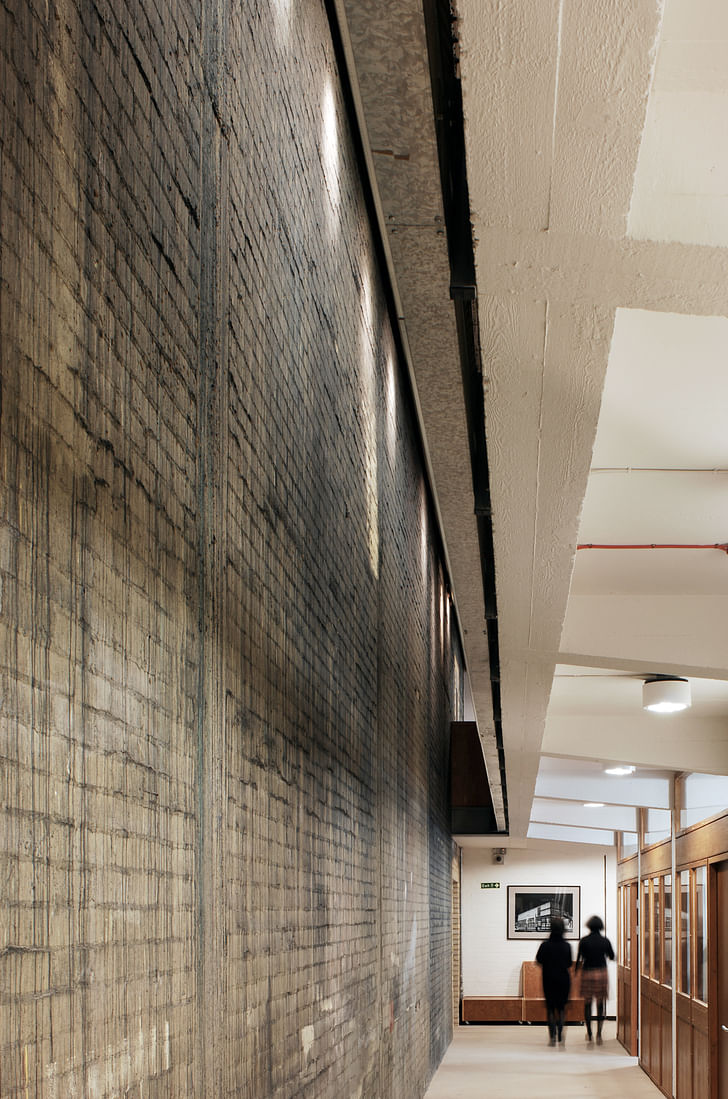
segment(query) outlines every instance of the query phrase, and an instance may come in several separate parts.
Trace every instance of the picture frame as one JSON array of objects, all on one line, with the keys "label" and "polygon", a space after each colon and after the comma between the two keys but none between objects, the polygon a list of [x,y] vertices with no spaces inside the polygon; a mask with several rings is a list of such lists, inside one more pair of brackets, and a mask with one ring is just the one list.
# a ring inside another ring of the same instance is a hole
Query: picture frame
[{"label": "picture frame", "polygon": [[576,940],[580,938],[581,919],[580,904],[580,887],[526,885],[526,886],[507,886],[507,938],[513,940],[542,940],[549,936],[551,916],[558,916],[565,920],[565,939]]}]

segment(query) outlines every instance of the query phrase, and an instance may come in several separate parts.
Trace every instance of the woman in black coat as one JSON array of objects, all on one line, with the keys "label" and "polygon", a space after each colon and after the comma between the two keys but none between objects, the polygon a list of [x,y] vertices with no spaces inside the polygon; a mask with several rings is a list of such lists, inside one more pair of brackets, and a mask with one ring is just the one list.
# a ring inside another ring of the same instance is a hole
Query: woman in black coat
[{"label": "woman in black coat", "polygon": [[614,959],[614,951],[608,938],[602,934],[604,924],[600,917],[595,915],[585,922],[590,934],[580,940],[577,955],[576,969],[581,969],[581,994],[584,999],[586,1034],[586,1041],[592,1043],[592,1000],[596,1000],[597,1008],[597,1044],[602,1045],[602,1030],[608,991],[607,959]]},{"label": "woman in black coat", "polygon": [[564,1042],[563,1031],[565,1008],[570,994],[570,968],[572,960],[571,945],[563,938],[565,927],[563,919],[553,916],[550,921],[550,936],[539,947],[535,961],[541,966],[544,996],[546,1001],[549,1033],[549,1044],[553,1046]]}]

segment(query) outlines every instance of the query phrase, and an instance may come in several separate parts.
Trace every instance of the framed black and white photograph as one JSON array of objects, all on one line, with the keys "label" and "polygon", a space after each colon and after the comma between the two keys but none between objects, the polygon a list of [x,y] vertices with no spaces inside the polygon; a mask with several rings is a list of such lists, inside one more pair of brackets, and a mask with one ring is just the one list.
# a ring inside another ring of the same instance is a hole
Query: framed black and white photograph
[{"label": "framed black and white photograph", "polygon": [[518,886],[508,886],[508,910],[507,939],[542,940],[550,933],[550,921],[552,917],[559,917],[565,921],[565,939],[580,939],[580,887]]}]

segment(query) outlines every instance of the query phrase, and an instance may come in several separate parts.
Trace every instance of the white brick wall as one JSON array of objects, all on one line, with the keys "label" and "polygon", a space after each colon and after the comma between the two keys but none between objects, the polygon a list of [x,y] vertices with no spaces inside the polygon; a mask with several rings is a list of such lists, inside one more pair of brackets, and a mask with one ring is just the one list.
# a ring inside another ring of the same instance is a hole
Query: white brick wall
[{"label": "white brick wall", "polygon": [[[464,848],[462,854],[462,945],[463,995],[520,995],[520,971],[522,961],[534,959],[538,946],[538,941],[513,941],[506,938],[507,904],[507,885],[548,885],[581,886],[581,934],[585,934],[584,921],[596,913],[605,920],[607,935],[617,951],[616,888],[616,856],[614,848],[532,841],[526,850],[507,849],[506,864],[494,865],[490,849]],[[616,1014],[616,972],[614,963],[609,963],[610,997],[607,1010],[610,1015]],[[604,911],[604,859],[606,855],[607,912]],[[481,889],[481,882],[500,882],[500,889]],[[574,956],[578,942],[572,941]]]}]

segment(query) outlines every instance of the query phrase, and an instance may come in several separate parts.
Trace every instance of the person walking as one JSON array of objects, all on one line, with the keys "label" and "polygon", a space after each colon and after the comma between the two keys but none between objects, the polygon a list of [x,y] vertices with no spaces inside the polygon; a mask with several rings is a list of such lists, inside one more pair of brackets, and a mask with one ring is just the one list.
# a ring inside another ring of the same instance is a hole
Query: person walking
[{"label": "person walking", "polygon": [[596,999],[597,1021],[597,1030],[596,1039],[597,1045],[602,1045],[602,1032],[608,989],[607,958],[614,959],[614,951],[608,938],[602,934],[604,924],[599,916],[593,915],[585,924],[591,933],[580,940],[577,955],[576,968],[581,974],[581,994],[584,1000],[584,1016],[586,1028],[586,1039],[591,1045],[593,1041],[592,1026],[592,1001]]},{"label": "person walking", "polygon": [[570,943],[564,939],[565,923],[560,917],[552,917],[550,921],[550,934],[548,939],[540,944],[535,960],[541,967],[544,996],[546,1001],[549,1036],[549,1045],[564,1044],[564,1036],[563,1032],[565,1009],[569,996],[571,983],[570,970],[572,959],[572,953]]}]

